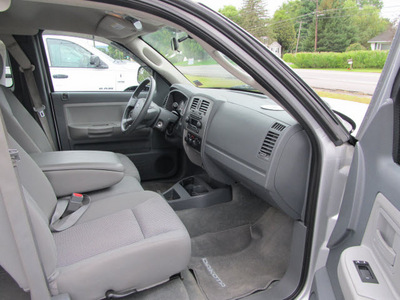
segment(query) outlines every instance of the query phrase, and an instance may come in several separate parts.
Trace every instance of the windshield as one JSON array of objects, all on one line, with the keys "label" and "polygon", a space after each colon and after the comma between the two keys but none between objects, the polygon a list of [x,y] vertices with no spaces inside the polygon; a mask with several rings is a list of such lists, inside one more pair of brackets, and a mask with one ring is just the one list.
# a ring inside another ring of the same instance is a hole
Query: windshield
[{"label": "windshield", "polygon": [[248,90],[255,90],[232,75],[216,62],[203,48],[200,44],[193,39],[186,33],[170,27],[164,27],[159,30],[150,34],[143,36],[142,39],[160,53],[184,75],[189,80],[195,85],[199,87],[216,88],[228,88]]}]

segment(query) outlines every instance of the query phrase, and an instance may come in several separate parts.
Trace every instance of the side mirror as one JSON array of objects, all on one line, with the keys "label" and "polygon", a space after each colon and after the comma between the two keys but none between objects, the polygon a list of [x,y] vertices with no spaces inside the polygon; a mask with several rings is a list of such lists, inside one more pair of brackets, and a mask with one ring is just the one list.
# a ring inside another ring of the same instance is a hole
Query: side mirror
[{"label": "side mirror", "polygon": [[96,69],[99,65],[100,67],[100,59],[99,57],[95,55],[91,55],[90,58],[90,65],[96,67]]},{"label": "side mirror", "polygon": [[90,66],[93,66],[95,68],[107,69],[108,67],[108,65],[103,62],[97,55],[91,55],[90,58]]},{"label": "side mirror", "polygon": [[145,80],[147,78],[153,75],[153,73],[152,69],[146,66],[142,66],[140,67],[139,67],[137,75],[137,81],[139,84]]}]

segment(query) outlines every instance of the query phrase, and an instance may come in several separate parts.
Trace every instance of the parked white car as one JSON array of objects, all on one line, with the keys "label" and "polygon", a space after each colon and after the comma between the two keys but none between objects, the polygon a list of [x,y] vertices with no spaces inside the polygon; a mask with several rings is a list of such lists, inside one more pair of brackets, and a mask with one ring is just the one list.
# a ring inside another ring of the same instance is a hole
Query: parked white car
[{"label": "parked white car", "polygon": [[[55,35],[44,35],[43,37],[46,53],[48,59],[54,91],[123,91],[129,87],[137,85],[137,72],[140,65],[137,63],[128,59],[121,60],[115,59],[96,48],[92,40],[83,38]],[[106,50],[109,45],[100,43]],[[100,42],[96,42],[97,47]]]}]

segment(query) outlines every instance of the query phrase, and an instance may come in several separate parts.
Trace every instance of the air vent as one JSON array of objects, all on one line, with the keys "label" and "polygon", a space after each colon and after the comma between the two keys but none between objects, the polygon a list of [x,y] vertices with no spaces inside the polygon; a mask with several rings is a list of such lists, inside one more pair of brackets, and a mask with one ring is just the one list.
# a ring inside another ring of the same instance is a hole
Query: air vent
[{"label": "air vent", "polygon": [[191,105],[191,109],[194,110],[196,109],[199,103],[200,99],[198,98],[194,98]]},{"label": "air vent", "polygon": [[277,131],[283,131],[286,127],[286,126],[277,122],[276,123],[275,122],[271,128],[276,130]]},{"label": "air vent", "polygon": [[210,104],[211,103],[205,100],[204,99],[201,103],[199,110],[199,111],[204,113],[205,115],[209,107]]},{"label": "air vent", "polygon": [[279,137],[279,134],[271,131],[269,131],[266,136],[263,143],[261,148],[259,152],[259,156],[263,158],[267,158],[267,157],[271,156],[272,152],[276,142]]}]

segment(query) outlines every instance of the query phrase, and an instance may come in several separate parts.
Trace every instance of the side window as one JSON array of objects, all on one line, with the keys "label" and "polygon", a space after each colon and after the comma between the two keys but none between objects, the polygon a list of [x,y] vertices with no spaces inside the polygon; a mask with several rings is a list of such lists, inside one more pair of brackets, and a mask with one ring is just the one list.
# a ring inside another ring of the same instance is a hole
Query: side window
[{"label": "side window", "polygon": [[0,84],[1,84],[9,88],[13,86],[13,79],[12,72],[10,66],[10,64],[9,55],[3,42],[0,39]]},{"label": "side window", "polygon": [[102,92],[132,90],[132,87],[138,86],[137,77],[138,70],[140,66],[135,60],[132,54],[108,41],[104,39],[96,38],[91,39],[75,36],[68,35],[50,34],[44,32],[43,37],[43,42],[49,67],[54,91],[59,92],[73,91],[78,92],[93,91],[104,91]]},{"label": "side window", "polygon": [[90,63],[90,59],[93,54],[79,45],[75,43],[65,40],[49,38],[46,41],[49,54],[50,62],[50,67],[80,68],[86,68],[95,67],[95,65]]},{"label": "side window", "polygon": [[13,81],[12,71],[10,66],[10,62],[9,57],[7,52],[7,54],[5,68],[5,86],[9,88],[13,86],[14,82]]}]

